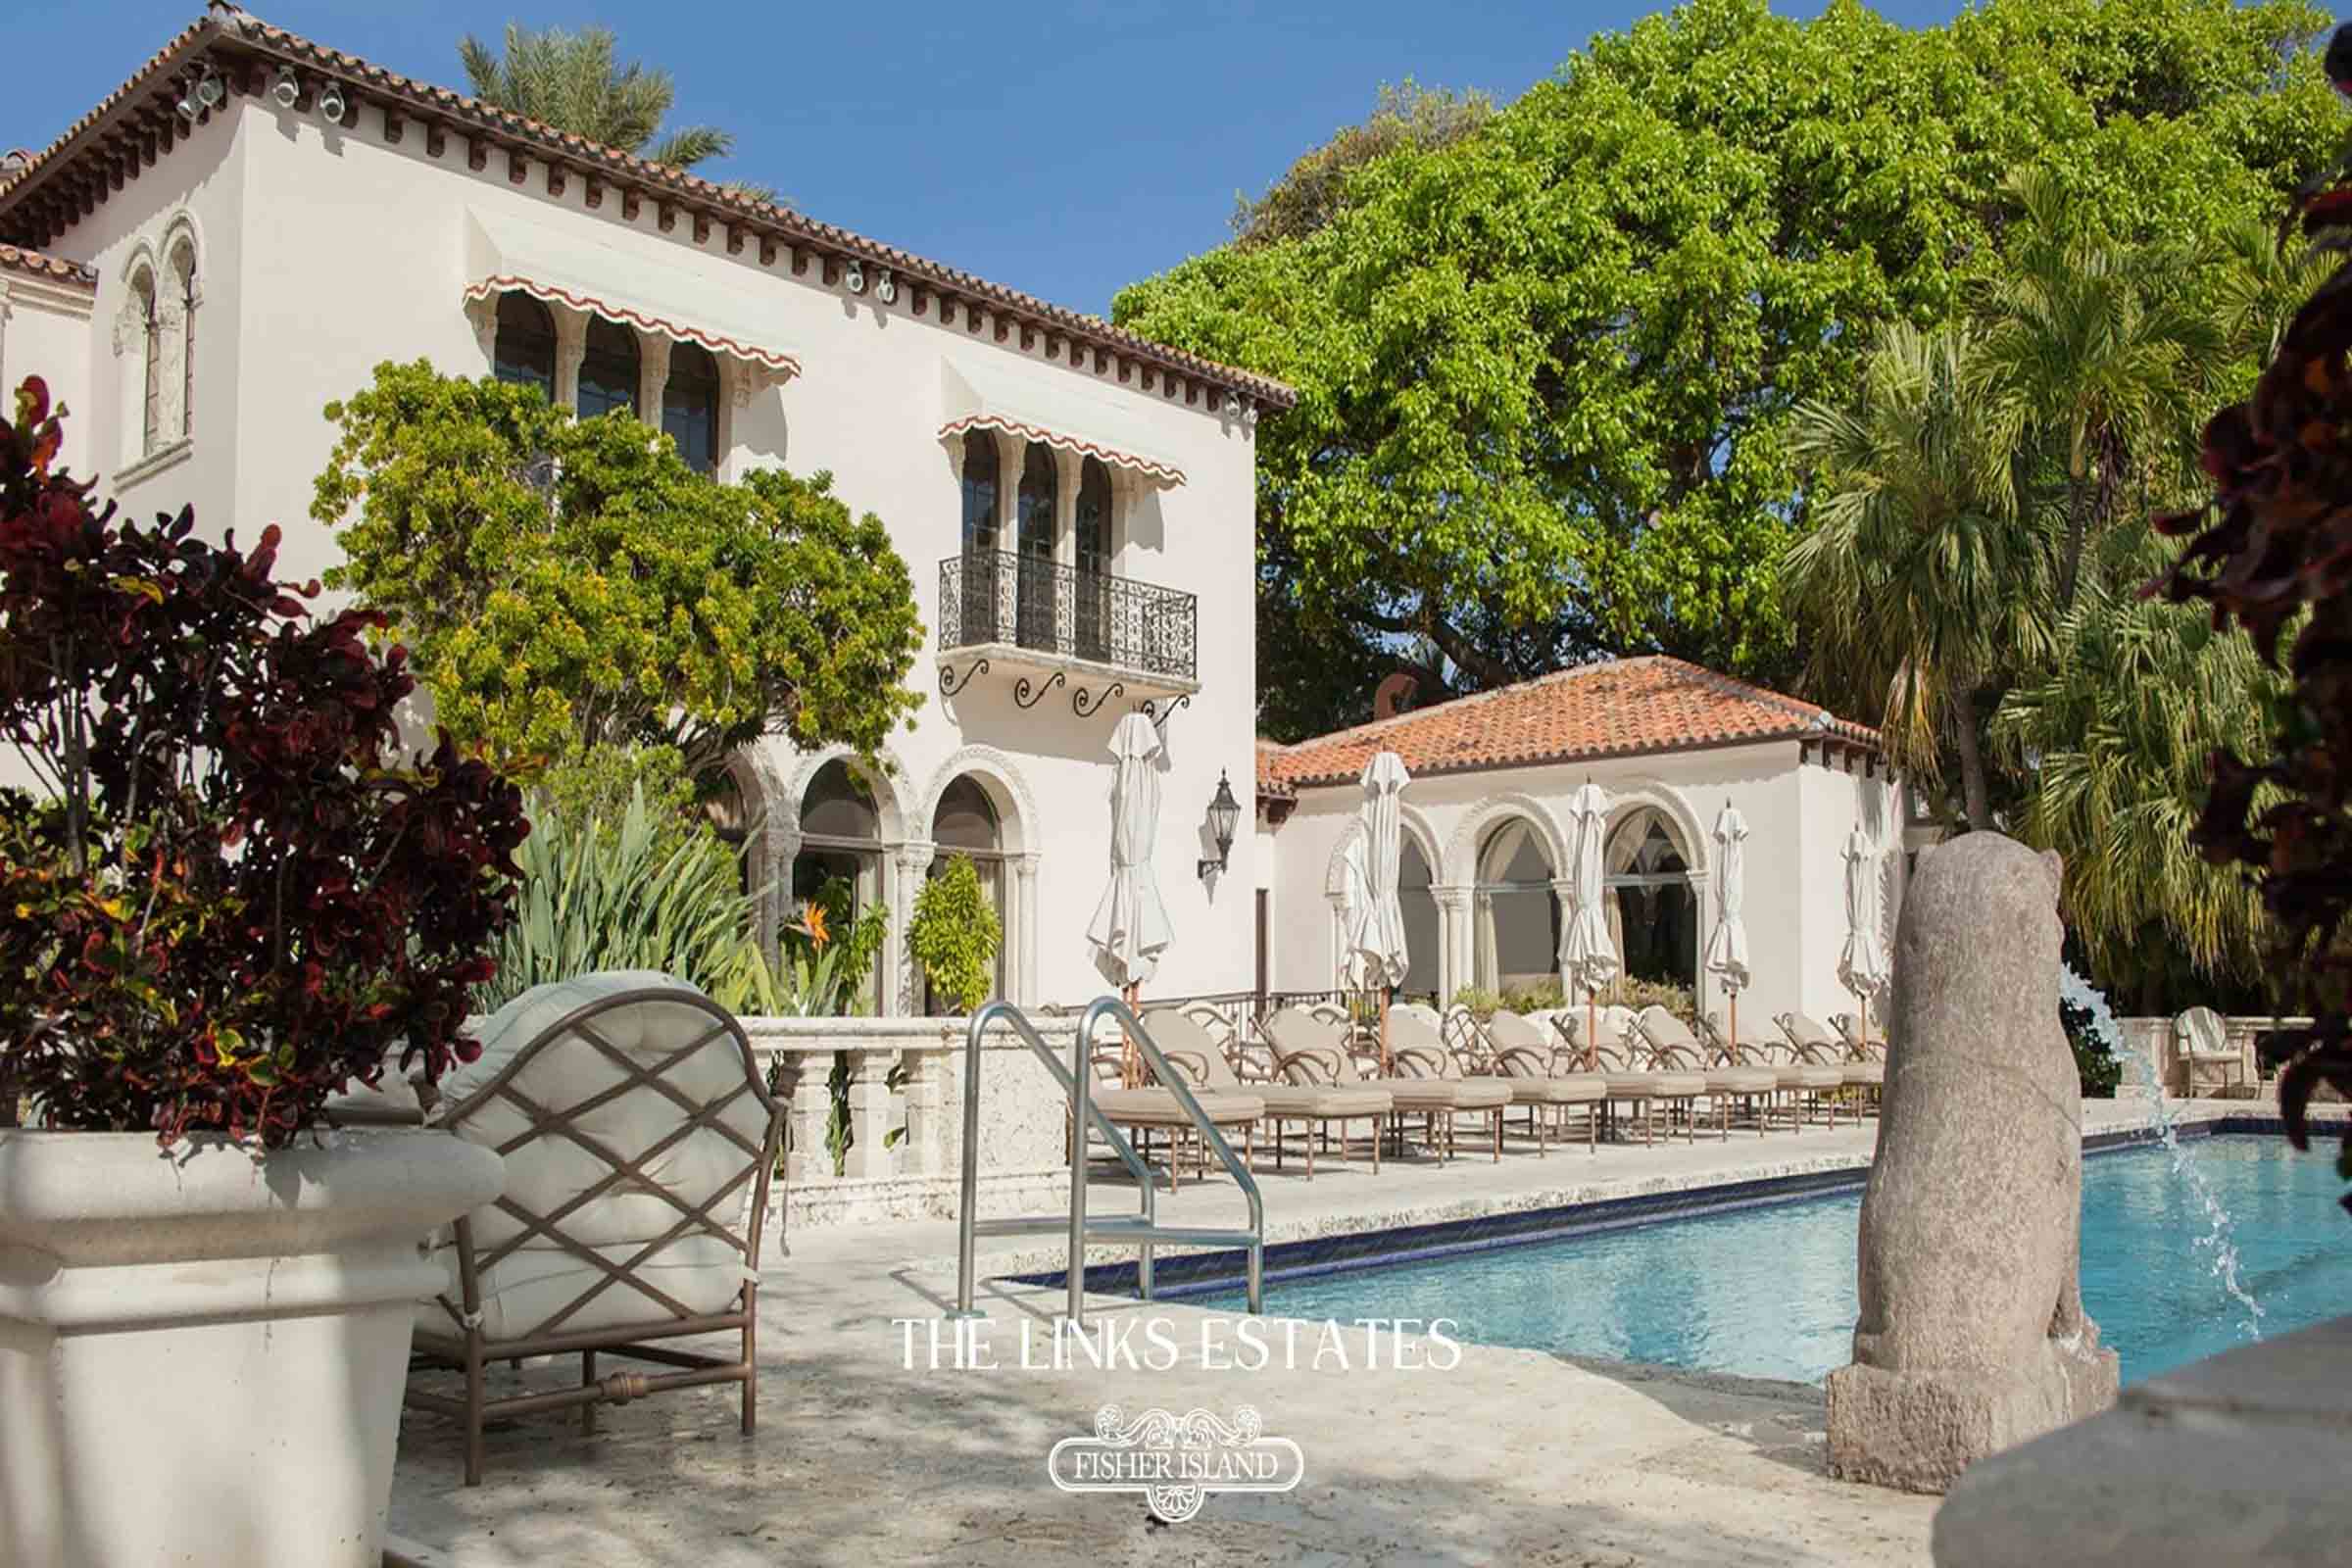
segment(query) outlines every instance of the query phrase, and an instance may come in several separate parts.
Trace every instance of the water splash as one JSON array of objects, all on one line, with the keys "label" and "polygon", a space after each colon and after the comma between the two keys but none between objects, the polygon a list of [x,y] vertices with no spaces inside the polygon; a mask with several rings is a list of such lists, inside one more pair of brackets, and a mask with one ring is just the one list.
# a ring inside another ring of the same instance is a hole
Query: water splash
[{"label": "water splash", "polygon": [[2143,1077],[2151,1093],[2158,1134],[2174,1171],[2208,1221],[2207,1233],[2192,1244],[2198,1251],[2212,1253],[2210,1271],[2247,1315],[2239,1323],[2240,1335],[2249,1340],[2260,1340],[2264,1309],[2239,1280],[2240,1256],[2232,1237],[2232,1222],[2206,1178],[2180,1141],[2176,1116],[2165,1090],[2157,1041],[2152,1034],[2144,1054],[2127,1056],[2122,1032],[2104,995],[2067,965],[2061,964],[2059,987],[2060,1002],[2089,1013],[2092,1028],[2113,1056]]}]

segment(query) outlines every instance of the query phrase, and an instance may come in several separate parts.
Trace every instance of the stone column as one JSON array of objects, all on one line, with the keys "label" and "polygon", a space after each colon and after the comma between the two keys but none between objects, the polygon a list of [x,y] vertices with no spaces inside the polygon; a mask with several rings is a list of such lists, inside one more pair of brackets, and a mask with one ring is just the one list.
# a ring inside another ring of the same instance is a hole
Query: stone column
[{"label": "stone column", "polygon": [[853,1048],[845,1052],[848,1069],[848,1116],[852,1140],[844,1174],[853,1179],[874,1179],[892,1174],[892,1154],[885,1142],[891,1129],[891,1093],[886,1081],[896,1051]]},{"label": "stone column", "polygon": [[903,1050],[907,1135],[902,1144],[901,1169],[911,1174],[936,1175],[953,1169],[948,1155],[952,1134],[944,1114],[942,1069],[951,1056],[951,1046],[944,1037],[937,1042]]},{"label": "stone column", "polygon": [[1433,886],[1432,891],[1440,914],[1440,944],[1438,973],[1439,1002],[1442,1007],[1464,983],[1465,965],[1462,956],[1470,889],[1462,886]]},{"label": "stone column", "polygon": [[579,376],[584,357],[588,316],[583,311],[551,302],[548,306],[556,331],[555,379],[552,403],[577,411]]},{"label": "stone column", "polygon": [[1057,477],[1054,559],[1065,568],[1075,565],[1075,517],[1079,491],[1083,477],[1084,454],[1064,449],[1054,449]]},{"label": "stone column", "polygon": [[[1575,882],[1571,879],[1553,879],[1550,884],[1551,891],[1560,902],[1562,912],[1563,943],[1568,922],[1573,918],[1576,907],[1575,895]],[[1559,974],[1565,1000],[1573,1003],[1580,999],[1566,994],[1569,990],[1567,973],[1559,953],[1555,951],[1553,957],[1555,971]]]},{"label": "stone column", "polygon": [[813,1185],[834,1180],[832,1157],[825,1141],[830,1108],[828,1081],[832,1059],[831,1052],[780,1052],[775,1058],[777,1091],[787,1100],[787,1153],[785,1172],[788,1188]]},{"label": "stone column", "polygon": [[887,988],[893,1013],[904,1016],[920,1013],[923,981],[908,950],[907,932],[916,899],[936,855],[936,845],[927,840],[909,840],[896,847],[891,856],[892,876],[887,901],[890,912],[888,932],[878,960],[894,982]]},{"label": "stone column", "polygon": [[666,335],[650,332],[637,332],[640,357],[640,381],[638,391],[638,411],[640,421],[657,430],[662,428],[662,407],[671,357],[672,342]]},{"label": "stone column", "polygon": [[1037,880],[1042,852],[1029,851],[1011,858],[1015,880],[1011,929],[1006,938],[1015,945],[1006,968],[1011,1000],[1026,1006],[1041,1002],[1038,977],[1039,935],[1037,909]]}]

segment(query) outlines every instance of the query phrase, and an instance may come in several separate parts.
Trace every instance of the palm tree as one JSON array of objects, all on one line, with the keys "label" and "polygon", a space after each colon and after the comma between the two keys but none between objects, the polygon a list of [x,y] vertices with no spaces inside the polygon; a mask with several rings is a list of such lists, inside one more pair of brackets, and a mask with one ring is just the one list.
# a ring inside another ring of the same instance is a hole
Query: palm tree
[{"label": "palm tree", "polygon": [[2061,615],[2076,602],[2085,546],[2119,520],[2145,516],[2144,492],[2152,473],[2176,471],[2193,462],[2196,430],[2185,412],[2212,407],[2232,348],[2210,304],[2190,297],[2182,281],[2202,274],[2201,258],[2165,245],[2117,245],[2075,222],[2055,178],[2036,167],[2014,173],[2004,188],[2022,210],[2022,229],[2007,263],[1982,301],[1984,370],[1994,442],[2017,450],[2039,444],[2050,453],[2064,478],[2066,524],[2058,567],[2056,607]]},{"label": "palm tree", "polygon": [[2208,782],[2207,760],[2218,747],[2248,755],[2260,750],[2269,704],[2283,687],[2245,639],[2215,634],[2205,612],[2103,586],[2149,579],[2178,549],[2144,530],[2118,531],[2118,560],[2090,582],[2058,630],[2059,657],[2044,672],[2008,692],[1991,725],[1995,744],[2035,778],[2018,828],[2021,837],[2064,856],[2067,910],[2096,971],[2152,1003],[2180,956],[2210,980],[2255,973],[2264,916],[2258,892],[2233,869],[2209,863],[2189,844]]},{"label": "palm tree", "polygon": [[2017,453],[1994,438],[1984,403],[1984,343],[1966,324],[1926,331],[1898,322],[1885,330],[1863,359],[1858,398],[1849,408],[1809,401],[1796,410],[1791,451],[1810,473],[1811,533],[1793,545],[1784,563],[1784,591],[1812,633],[1814,682],[1880,709],[1890,760],[1915,778],[1939,778],[1948,750],[1957,757],[1966,814],[1973,828],[1992,826],[1987,765],[1982,743],[1983,698],[2050,655],[2052,552],[2046,514],[2023,482]]},{"label": "palm tree", "polygon": [[[535,31],[511,23],[505,31],[503,55],[470,34],[461,40],[458,51],[475,96],[482,101],[659,164],[684,169],[733,150],[732,134],[709,125],[683,126],[661,134],[661,122],[671,107],[676,89],[668,73],[633,62],[622,69],[615,64],[616,38],[611,29],[593,25],[574,33],[555,26]],[[774,201],[771,189],[738,182],[725,187],[754,200]]]}]

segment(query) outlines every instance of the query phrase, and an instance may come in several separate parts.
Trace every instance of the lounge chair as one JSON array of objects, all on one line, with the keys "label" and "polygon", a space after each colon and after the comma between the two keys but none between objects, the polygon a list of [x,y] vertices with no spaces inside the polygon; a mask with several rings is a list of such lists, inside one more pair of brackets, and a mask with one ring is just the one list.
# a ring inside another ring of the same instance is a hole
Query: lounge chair
[{"label": "lounge chair", "polygon": [[1887,1047],[1884,1037],[1865,1038],[1860,1019],[1856,1014],[1841,1012],[1832,1016],[1830,1023],[1846,1047],[1847,1058],[1844,1064],[1848,1084],[1861,1086],[1868,1102],[1875,1107],[1883,1098]]},{"label": "lounge chair", "polygon": [[2197,1098],[2199,1071],[2204,1068],[2218,1073],[2217,1090],[2228,1092],[2233,1071],[2241,1087],[2248,1082],[2244,1054],[2229,1043],[2227,1026],[2222,1016],[2211,1007],[2200,1005],[2185,1010],[2175,1018],[2173,1027],[2176,1054],[2182,1066],[2184,1098]]},{"label": "lounge chair", "polygon": [[1413,1076],[1368,1079],[1358,1068],[1348,1019],[1334,1009],[1286,1006],[1268,1015],[1261,1026],[1276,1054],[1273,1070],[1294,1081],[1352,1088],[1371,1087],[1388,1092],[1392,1098],[1392,1121],[1401,1138],[1402,1117],[1418,1114],[1424,1117],[1426,1144],[1443,1159],[1451,1157],[1454,1111],[1463,1108],[1464,1088],[1457,1082]]},{"label": "lounge chair", "polygon": [[[1152,1133],[1158,1133],[1167,1152],[1171,1189],[1180,1187],[1183,1156],[1188,1147],[1194,1152],[1197,1176],[1205,1177],[1207,1165],[1206,1142],[1183,1105],[1167,1088],[1155,1085],[1134,1088],[1119,1087],[1120,1052],[1097,1051],[1091,1060],[1099,1087],[1090,1087],[1090,1097],[1107,1120],[1134,1135],[1139,1155],[1146,1155]],[[1254,1169],[1253,1128],[1265,1113],[1264,1102],[1252,1093],[1195,1092],[1194,1098],[1203,1114],[1222,1132],[1237,1128],[1243,1135],[1245,1168]],[[1199,1074],[1163,1047],[1172,1066],[1192,1073],[1199,1082]],[[1071,1151],[1074,1159],[1083,1146],[1073,1128]],[[1163,1044],[1154,1032],[1153,1044]]]},{"label": "lounge chair", "polygon": [[[783,1122],[738,1020],[694,989],[663,975],[638,970],[541,985],[514,1000],[487,1022],[481,1054],[420,1093],[420,1118],[501,1153],[508,1177],[502,1198],[436,1233],[429,1244],[447,1272],[448,1289],[418,1307],[415,1359],[465,1372],[462,1396],[411,1386],[407,1403],[460,1418],[466,1427],[466,1485],[482,1481],[485,1422],[578,1405],[584,1430],[593,1431],[597,1405],[693,1386],[739,1383],[742,1432],[756,1429],[758,1280],[768,1193]],[[576,1388],[491,1398],[485,1370],[492,1361],[578,1353],[582,1380]],[[740,1336],[732,1355],[689,1351],[653,1342],[724,1333]],[[667,1370],[597,1372],[600,1351]]]},{"label": "lounge chair", "polygon": [[[1796,1060],[1808,1066],[1838,1068],[1840,1077],[1839,1089],[1855,1091],[1854,1115],[1858,1125],[1861,1113],[1861,1097],[1883,1087],[1885,1065],[1854,1060],[1844,1040],[1806,1013],[1791,1011],[1778,1014],[1775,1019]],[[1831,1126],[1835,1128],[1839,1095],[1826,1099]]]},{"label": "lounge chair", "polygon": [[[1721,1137],[1728,1142],[1731,1105],[1735,1100],[1745,1102],[1760,1134],[1768,1131],[1771,1104],[1781,1090],[1777,1075],[1768,1068],[1710,1062],[1707,1049],[1690,1027],[1663,1006],[1652,1004],[1636,1015],[1634,1027],[1650,1051],[1652,1063],[1661,1070],[1700,1074],[1717,1108]],[[1760,1098],[1766,1105],[1759,1114],[1755,1104]]]},{"label": "lounge chair", "polygon": [[1547,1135],[1569,1105],[1585,1106],[1589,1152],[1596,1150],[1598,1127],[1606,1098],[1606,1080],[1600,1074],[1578,1071],[1564,1044],[1550,1029],[1550,1013],[1524,1015],[1500,1008],[1482,1021],[1466,1007],[1457,1007],[1446,1014],[1447,1040],[1457,1054],[1466,1054],[1508,1084],[1513,1103],[1527,1106],[1541,1156],[1546,1152]]},{"label": "lounge chair", "polygon": [[1732,1044],[1719,1014],[1710,1011],[1699,1020],[1698,1031],[1709,1043],[1716,1060],[1774,1072],[1779,1093],[1788,1097],[1788,1108],[1792,1131],[1801,1132],[1807,1103],[1838,1093],[1846,1083],[1843,1067],[1835,1063],[1817,1063],[1806,1060],[1785,1038],[1764,1039],[1751,1036]]},{"label": "lounge chair", "polygon": [[1216,1037],[1225,1020],[1211,1010],[1162,1007],[1142,1014],[1142,1023],[1173,1066],[1188,1073],[1212,1096],[1249,1098],[1260,1103],[1271,1131],[1278,1171],[1284,1158],[1286,1122],[1307,1123],[1305,1178],[1314,1179],[1315,1133],[1339,1122],[1343,1158],[1348,1149],[1347,1126],[1357,1119],[1371,1123],[1372,1171],[1379,1172],[1381,1120],[1393,1110],[1393,1097],[1379,1087],[1351,1087],[1311,1080],[1312,1067],[1301,1065],[1292,1082],[1243,1080],[1233,1061],[1237,1052]]},{"label": "lounge chair", "polygon": [[[1489,1116],[1494,1159],[1498,1162],[1502,1148],[1503,1112],[1513,1101],[1513,1083],[1491,1073],[1472,1071],[1448,1045],[1440,1026],[1426,1009],[1416,1007],[1392,1012],[1390,1020],[1391,1054],[1399,1076],[1458,1084],[1456,1112],[1485,1112]],[[1452,1141],[1452,1130],[1448,1128],[1448,1147]]]},{"label": "lounge chair", "polygon": [[1623,1102],[1642,1119],[1644,1144],[1655,1144],[1653,1106],[1661,1102],[1668,1106],[1670,1136],[1673,1111],[1679,1104],[1688,1119],[1694,1142],[1695,1100],[1707,1091],[1704,1075],[1700,1072],[1661,1070],[1648,1063],[1630,1009],[1613,1006],[1599,1012],[1600,1040],[1587,1041],[1581,1038],[1586,1015],[1572,1009],[1563,1012],[1558,1021],[1585,1070],[1601,1075],[1608,1104]]}]

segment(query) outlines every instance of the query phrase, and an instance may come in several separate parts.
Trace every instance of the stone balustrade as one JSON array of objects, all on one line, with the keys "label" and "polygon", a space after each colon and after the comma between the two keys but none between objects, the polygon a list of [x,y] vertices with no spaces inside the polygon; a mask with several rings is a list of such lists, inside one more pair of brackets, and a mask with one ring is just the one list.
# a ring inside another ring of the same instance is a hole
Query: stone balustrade
[{"label": "stone balustrade", "polygon": [[[744,1028],[787,1108],[784,1217],[789,1226],[825,1226],[886,1219],[954,1218],[959,1194],[966,1026],[962,1019],[745,1017]],[[1044,1065],[1009,1027],[992,1027],[983,1046],[979,1159],[981,1215],[1049,1212],[1067,1199],[1066,1100]],[[833,1107],[831,1081],[837,1062],[846,1072],[848,1146],[837,1166],[826,1137]],[[1074,1043],[1074,1019],[1035,1019],[1045,1043],[1066,1060]]]},{"label": "stone balustrade", "polygon": [[[2188,1093],[2184,1069],[2178,1054],[2173,1015],[2121,1017],[2117,1021],[2123,1034],[2127,1075],[2120,1091],[2128,1094],[2144,1083],[2144,1073],[2129,1063],[2145,1060],[2152,1040],[2160,1062],[2167,1096],[2183,1097]],[[2276,1098],[2276,1079],[2265,1081],[2257,1069],[2256,1039],[2274,1029],[2307,1027],[2312,1020],[2307,1017],[2274,1017],[2267,1015],[2232,1015],[2225,1018],[2228,1042],[2240,1055],[2245,1070],[2230,1079],[2230,1096]],[[2200,1078],[2200,1092],[2210,1097],[2215,1091],[2210,1076]]]}]

